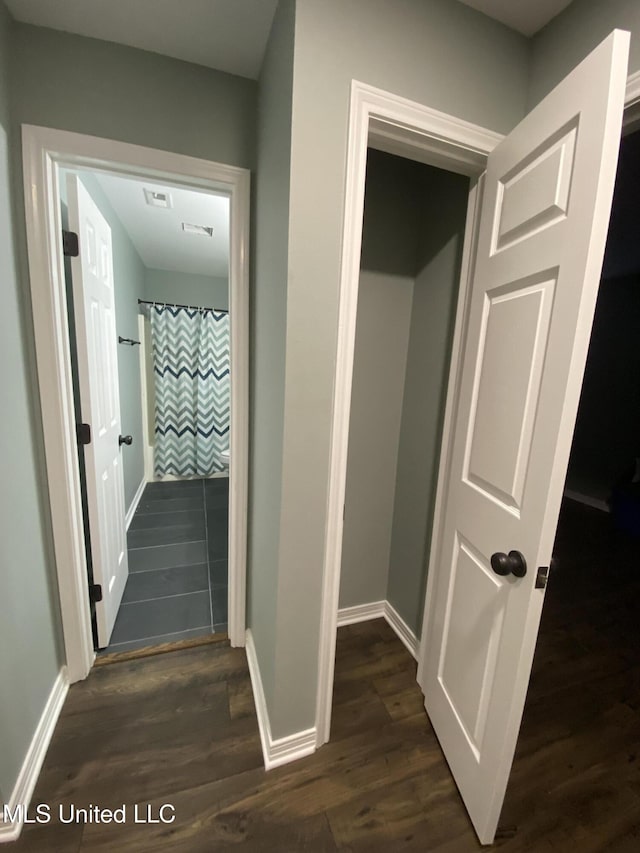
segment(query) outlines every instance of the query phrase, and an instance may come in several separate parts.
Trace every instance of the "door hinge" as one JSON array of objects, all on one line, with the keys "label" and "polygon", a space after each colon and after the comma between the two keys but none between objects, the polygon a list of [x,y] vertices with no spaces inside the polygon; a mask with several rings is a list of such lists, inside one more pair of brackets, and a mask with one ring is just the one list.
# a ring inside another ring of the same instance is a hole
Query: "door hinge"
[{"label": "door hinge", "polygon": [[538,567],[536,576],[535,587],[537,589],[545,589],[547,585],[549,573],[549,566],[541,566],[543,567]]},{"label": "door hinge", "polygon": [[87,445],[91,443],[91,429],[90,424],[85,423],[81,423],[76,425],[76,431],[78,444],[83,445]]},{"label": "door hinge", "polygon": [[64,230],[62,232],[62,238],[63,252],[64,256],[75,257],[79,256],[79,241],[78,236],[75,232]]},{"label": "door hinge", "polygon": [[103,595],[102,586],[99,584],[90,584],[89,589],[89,597],[92,602],[101,602],[103,599]]}]

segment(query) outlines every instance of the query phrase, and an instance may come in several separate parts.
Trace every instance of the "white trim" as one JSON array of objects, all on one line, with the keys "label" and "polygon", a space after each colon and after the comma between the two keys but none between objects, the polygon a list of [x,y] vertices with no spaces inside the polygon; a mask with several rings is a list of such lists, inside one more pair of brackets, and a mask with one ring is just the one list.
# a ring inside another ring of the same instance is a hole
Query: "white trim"
[{"label": "white trim", "polygon": [[341,608],[338,611],[337,624],[338,628],[344,626],[369,621],[380,618],[384,618],[410,653],[414,659],[417,659],[419,644],[419,640],[388,600],[382,600],[375,602]]},{"label": "white trim", "polygon": [[[471,176],[477,176],[483,171],[487,156],[502,137],[493,132],[356,81],[352,81],[349,120],[338,325],[338,333],[330,457],[330,465],[322,594],[316,718],[319,746],[329,740],[332,699],[343,528],[343,513],[357,305],[367,147],[373,122],[372,144],[382,147],[381,138],[392,139],[395,154],[400,152],[398,146],[402,145],[405,156],[414,156],[419,148],[417,158]],[[474,194],[472,190],[469,201],[471,210]]]},{"label": "white trim", "polygon": [[487,154],[503,139],[502,135],[447,114],[354,80],[352,86],[352,107],[356,96],[358,102],[356,106],[368,112],[368,145],[375,148],[470,176],[476,177],[484,171]]},{"label": "white trim", "polygon": [[389,601],[385,601],[385,606],[384,617],[390,626],[405,646],[414,659],[418,658],[419,640],[415,634],[409,627],[397,611]]},{"label": "white trim", "polygon": [[251,630],[247,629],[246,634],[245,648],[257,715],[264,762],[266,771],[312,754],[316,748],[316,728],[307,729],[279,739],[273,739],[271,732],[269,717],[255,646]]},{"label": "white trim", "polygon": [[385,617],[385,609],[387,602],[383,600],[380,601],[358,605],[338,609],[337,626],[339,627],[343,626]]},{"label": "white trim", "polygon": [[231,373],[231,421],[229,446],[231,462],[229,468],[229,532],[228,633],[231,645],[235,647],[244,646],[246,630],[246,577],[248,509],[249,443],[249,358],[250,336],[249,309],[249,233],[250,211],[250,172],[245,169],[234,169],[231,183],[229,267],[230,355]]},{"label": "white trim", "polygon": [[136,510],[138,506],[147,483],[146,479],[144,476],[140,483],[131,503],[125,515],[125,524],[127,531],[128,531]]},{"label": "white trim", "polygon": [[23,807],[17,820],[11,823],[2,823],[2,805],[0,802],[0,843],[18,840],[23,827],[25,812],[29,806],[46,754],[68,691],[69,684],[66,668],[62,667],[56,678],[42,713],[7,805],[13,813],[18,805]]},{"label": "white trim", "polygon": [[251,630],[246,630],[245,649],[254,699],[265,766],[266,770],[269,752],[269,744],[271,739],[268,713],[255,646]]},{"label": "white trim", "polygon": [[138,317],[138,336],[140,341],[139,354],[139,361],[142,407],[142,440],[144,463],[144,476],[147,483],[154,480],[153,446],[149,443],[150,427],[148,414],[150,409],[149,390],[147,379],[147,360],[149,356],[147,334],[144,314],[140,313]]},{"label": "white trim", "polygon": [[315,752],[317,736],[315,727],[294,733],[294,734],[271,741],[268,761],[265,760],[265,769],[270,770],[276,767],[307,757]]},{"label": "white trim", "polygon": [[250,190],[250,172],[244,169],[136,145],[46,128],[22,125],[26,225],[32,306],[49,497],[68,675],[70,683],[87,677],[95,656],[92,639],[75,428],[63,260],[59,241],[60,226],[58,166],[77,167],[170,181],[195,188],[223,192],[230,196],[230,299],[231,321],[231,456],[229,546],[229,637],[233,646],[244,644],[245,628],[248,451],[249,349],[249,278],[248,261]]}]

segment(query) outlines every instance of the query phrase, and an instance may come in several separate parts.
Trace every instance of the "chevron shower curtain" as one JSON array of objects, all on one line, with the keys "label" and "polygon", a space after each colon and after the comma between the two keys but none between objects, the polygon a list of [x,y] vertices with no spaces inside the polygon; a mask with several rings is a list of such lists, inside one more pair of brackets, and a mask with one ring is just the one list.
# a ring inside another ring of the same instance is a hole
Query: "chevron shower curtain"
[{"label": "chevron shower curtain", "polygon": [[225,312],[154,304],[150,309],[155,385],[155,439],[154,465],[156,477],[168,474],[180,476],[206,475],[224,470],[219,454],[228,447],[230,418],[229,314]]}]

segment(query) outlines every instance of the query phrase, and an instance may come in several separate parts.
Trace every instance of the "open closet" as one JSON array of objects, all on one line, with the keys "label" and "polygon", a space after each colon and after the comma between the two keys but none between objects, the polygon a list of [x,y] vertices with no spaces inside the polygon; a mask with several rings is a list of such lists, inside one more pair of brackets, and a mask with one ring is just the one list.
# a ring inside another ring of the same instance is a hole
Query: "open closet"
[{"label": "open closet", "polygon": [[443,420],[469,193],[470,178],[370,148],[368,152],[349,439],[338,624],[385,616],[415,656],[421,626]]}]

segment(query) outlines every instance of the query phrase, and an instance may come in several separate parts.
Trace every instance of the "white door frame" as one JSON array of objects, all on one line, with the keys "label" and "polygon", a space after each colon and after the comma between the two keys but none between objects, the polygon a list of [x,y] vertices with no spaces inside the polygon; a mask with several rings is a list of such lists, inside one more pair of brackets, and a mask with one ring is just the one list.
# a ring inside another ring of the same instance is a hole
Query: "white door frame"
[{"label": "white door frame", "polygon": [[[351,87],[345,186],[345,199],[332,427],[320,628],[316,714],[317,747],[329,741],[330,733],[343,531],[343,518],[359,277],[367,151],[368,146],[476,178],[484,172],[488,155],[503,137],[494,132],[354,80]],[[450,457],[450,429],[458,399],[459,374],[468,304],[468,286],[473,274],[471,265],[482,182],[472,183],[466,217],[462,263],[446,401],[428,566],[434,566],[440,548],[442,516]],[[640,71],[628,77],[625,101],[625,125],[640,115]],[[429,571],[425,596],[423,629],[421,634],[417,680],[423,682],[421,662],[424,658],[429,605],[435,572]]]},{"label": "white door frame", "polygon": [[40,401],[44,435],[48,490],[67,668],[71,683],[87,677],[95,658],[91,626],[74,409],[60,216],[59,167],[81,168],[175,182],[199,189],[227,193],[230,198],[230,248],[231,398],[229,533],[229,635],[232,646],[245,646],[248,459],[249,238],[250,172],[244,169],[127,143],[25,124],[22,129],[25,205],[31,296]]},{"label": "white door frame", "polygon": [[[329,740],[330,731],[341,564],[348,439],[357,312],[367,150],[369,146],[476,178],[484,172],[488,155],[503,137],[493,132],[354,80],[351,89],[339,306],[338,332],[332,430],[330,452],[330,473],[324,562],[316,717],[318,747]],[[470,258],[470,237],[474,233],[478,192],[475,185],[470,189],[463,253],[463,265],[451,365],[451,376],[455,375],[461,332],[462,314],[459,306],[464,306]]]}]

